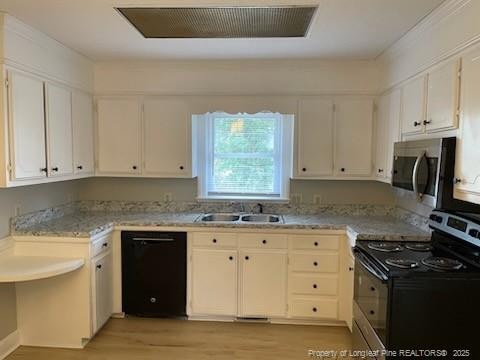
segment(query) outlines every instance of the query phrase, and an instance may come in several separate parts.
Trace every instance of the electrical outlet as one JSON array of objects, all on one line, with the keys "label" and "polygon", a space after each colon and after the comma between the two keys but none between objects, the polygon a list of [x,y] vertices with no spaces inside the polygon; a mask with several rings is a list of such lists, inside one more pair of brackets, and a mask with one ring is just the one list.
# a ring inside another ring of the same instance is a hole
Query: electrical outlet
[{"label": "electrical outlet", "polygon": [[291,194],[291,202],[294,204],[300,204],[302,201],[302,194],[301,194],[295,193],[297,194]]},{"label": "electrical outlet", "polygon": [[165,202],[169,202],[173,201],[173,197],[172,193],[164,193],[164,200]]},{"label": "electrical outlet", "polygon": [[18,204],[14,206],[14,216],[16,217],[20,215],[21,213],[21,205]]},{"label": "electrical outlet", "polygon": [[314,194],[313,197],[313,204],[318,205],[320,205],[322,202],[322,196],[319,194]]}]

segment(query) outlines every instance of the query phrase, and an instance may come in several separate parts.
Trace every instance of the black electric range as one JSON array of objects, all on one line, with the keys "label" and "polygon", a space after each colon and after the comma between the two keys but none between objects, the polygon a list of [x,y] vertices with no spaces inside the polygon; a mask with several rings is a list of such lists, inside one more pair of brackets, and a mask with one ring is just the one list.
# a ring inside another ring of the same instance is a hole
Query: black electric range
[{"label": "black electric range", "polygon": [[416,357],[429,358],[422,350],[435,350],[433,358],[452,358],[457,357],[480,359],[480,346],[476,336],[478,323],[480,318],[476,309],[480,303],[480,219],[477,215],[445,212],[436,210],[430,215],[430,226],[433,230],[430,242],[382,242],[358,241],[355,247],[354,324],[354,349],[373,351],[371,358],[378,359],[404,359],[413,358],[408,351],[413,350]]}]

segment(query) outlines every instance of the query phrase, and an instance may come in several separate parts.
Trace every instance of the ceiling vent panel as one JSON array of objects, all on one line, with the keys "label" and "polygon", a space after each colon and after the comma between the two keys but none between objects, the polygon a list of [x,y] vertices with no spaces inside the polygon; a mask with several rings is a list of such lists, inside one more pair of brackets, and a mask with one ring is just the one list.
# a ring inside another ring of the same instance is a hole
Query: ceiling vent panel
[{"label": "ceiling vent panel", "polygon": [[305,37],[317,7],[299,6],[285,7],[206,7],[184,8],[116,8],[145,38],[278,38]]}]

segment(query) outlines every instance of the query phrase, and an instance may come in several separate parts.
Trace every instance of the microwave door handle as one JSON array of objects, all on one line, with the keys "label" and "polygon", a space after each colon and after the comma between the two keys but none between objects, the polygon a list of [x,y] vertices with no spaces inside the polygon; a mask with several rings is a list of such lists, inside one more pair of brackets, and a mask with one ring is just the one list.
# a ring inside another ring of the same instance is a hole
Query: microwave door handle
[{"label": "microwave door handle", "polygon": [[423,193],[420,191],[419,187],[419,183],[420,167],[423,159],[426,155],[426,151],[422,151],[418,156],[415,162],[413,171],[412,180],[413,190],[417,197],[417,198],[421,199],[423,197]]}]

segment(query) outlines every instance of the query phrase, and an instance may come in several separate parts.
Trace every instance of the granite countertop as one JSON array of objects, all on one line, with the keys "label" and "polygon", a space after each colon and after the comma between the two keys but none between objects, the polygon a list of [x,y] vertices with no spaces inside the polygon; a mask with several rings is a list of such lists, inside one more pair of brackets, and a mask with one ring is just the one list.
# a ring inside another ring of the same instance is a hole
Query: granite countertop
[{"label": "granite countertop", "polygon": [[69,214],[56,219],[43,222],[19,229],[12,229],[12,235],[89,238],[90,237],[117,226],[174,227],[202,228],[209,227],[221,228],[278,229],[347,230],[356,236],[357,240],[381,240],[426,241],[430,239],[429,233],[397,218],[390,216],[365,216],[328,214],[308,215],[283,215],[285,222],[281,224],[255,224],[214,222],[208,223],[194,221],[203,214],[196,212],[171,212],[167,213],[155,212],[104,212],[88,211]]}]

